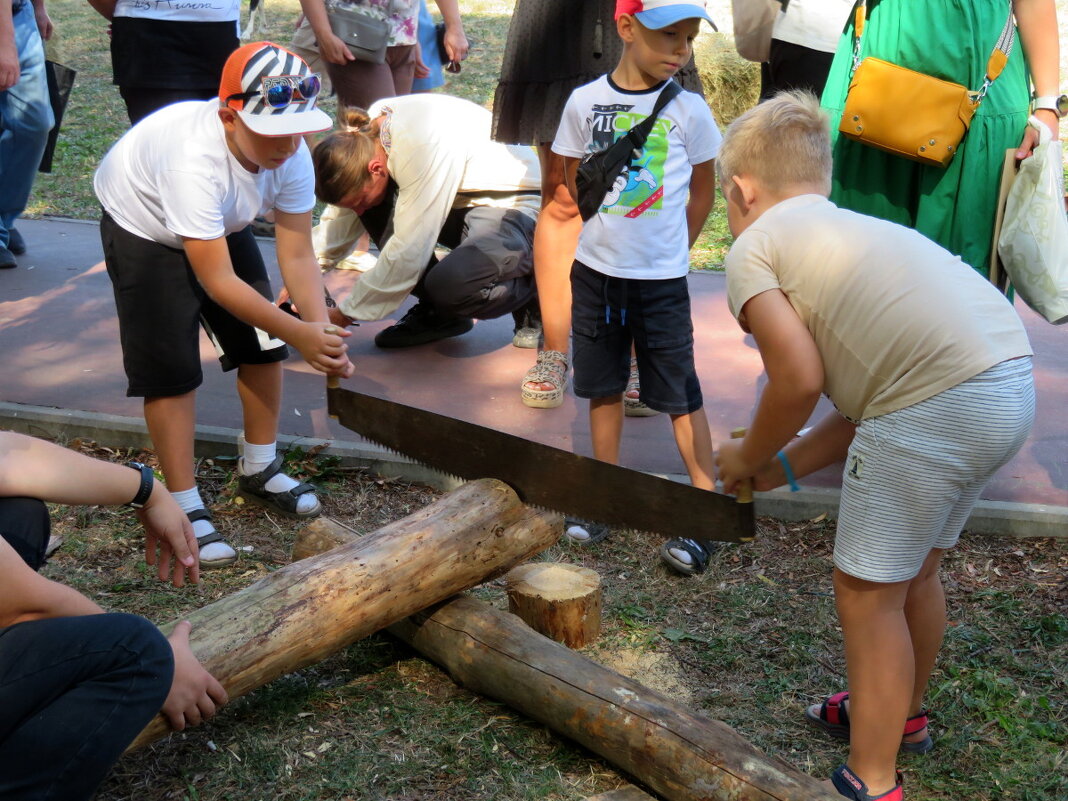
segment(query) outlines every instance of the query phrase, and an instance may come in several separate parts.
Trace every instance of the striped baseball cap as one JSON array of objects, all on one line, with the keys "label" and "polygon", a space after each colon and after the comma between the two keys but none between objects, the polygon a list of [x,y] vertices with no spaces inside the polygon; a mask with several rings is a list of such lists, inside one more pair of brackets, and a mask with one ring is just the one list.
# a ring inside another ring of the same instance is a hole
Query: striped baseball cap
[{"label": "striped baseball cap", "polygon": [[272,42],[253,42],[240,47],[229,56],[223,70],[219,93],[220,100],[239,115],[243,122],[255,133],[267,136],[299,135],[323,131],[332,127],[332,120],[326,113],[316,107],[319,79],[302,58]]},{"label": "striped baseball cap", "polygon": [[658,30],[686,19],[705,19],[715,30],[719,30],[706,10],[706,3],[702,0],[617,0],[615,15],[616,20],[625,13],[635,16],[642,25],[653,30]]}]

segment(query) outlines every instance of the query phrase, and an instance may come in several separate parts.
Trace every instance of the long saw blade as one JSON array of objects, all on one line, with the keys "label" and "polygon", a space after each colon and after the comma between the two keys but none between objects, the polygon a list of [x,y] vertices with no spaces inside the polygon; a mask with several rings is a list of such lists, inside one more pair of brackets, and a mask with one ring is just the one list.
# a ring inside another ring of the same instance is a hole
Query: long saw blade
[{"label": "long saw blade", "polygon": [[668,537],[687,537],[699,540],[746,541],[753,538],[755,527],[753,503],[738,503],[733,497],[617,466],[475,424],[383,399],[333,386],[328,389],[328,412],[348,429],[426,465],[467,480],[490,477],[499,479],[510,485],[524,503],[545,507],[583,520],[660,533]]}]

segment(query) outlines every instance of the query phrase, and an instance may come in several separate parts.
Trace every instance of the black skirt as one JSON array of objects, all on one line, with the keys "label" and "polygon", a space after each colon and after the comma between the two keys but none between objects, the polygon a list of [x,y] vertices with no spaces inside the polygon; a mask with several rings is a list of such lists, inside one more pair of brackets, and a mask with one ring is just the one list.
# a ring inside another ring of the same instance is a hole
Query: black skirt
[{"label": "black skirt", "polygon": [[[534,145],[553,141],[565,103],[573,90],[615,69],[622,51],[614,20],[615,0],[518,0],[514,9],[493,107],[493,139],[502,143]],[[692,60],[676,76],[684,88],[701,93],[700,80]]]}]

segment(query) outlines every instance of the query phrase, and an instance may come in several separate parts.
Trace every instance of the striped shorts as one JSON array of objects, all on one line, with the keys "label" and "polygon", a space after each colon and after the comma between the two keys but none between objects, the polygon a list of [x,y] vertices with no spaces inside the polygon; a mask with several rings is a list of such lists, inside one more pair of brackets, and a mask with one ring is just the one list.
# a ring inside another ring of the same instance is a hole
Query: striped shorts
[{"label": "striped shorts", "polygon": [[1030,356],[1003,362],[962,383],[914,405],[860,422],[849,450],[843,475],[841,503],[834,548],[834,565],[847,574],[872,582],[904,582],[916,577],[932,548],[946,549],[954,546],[981,492],[994,473],[1017,453],[1030,433],[1034,418],[1035,399]]}]

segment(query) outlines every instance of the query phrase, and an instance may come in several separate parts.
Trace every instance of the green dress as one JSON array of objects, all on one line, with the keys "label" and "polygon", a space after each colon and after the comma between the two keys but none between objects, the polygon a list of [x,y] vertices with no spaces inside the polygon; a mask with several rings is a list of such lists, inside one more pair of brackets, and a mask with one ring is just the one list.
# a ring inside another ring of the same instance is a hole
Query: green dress
[{"label": "green dress", "polygon": [[[945,169],[922,165],[840,136],[837,130],[852,70],[854,37],[852,16],[837,49],[821,102],[831,119],[834,166],[831,199],[840,206],[912,227],[948,249],[985,276],[988,272],[999,183],[1005,150],[1019,146],[1029,113],[1029,86],[1023,51],[1018,35],[1005,70],[991,86],[979,108],[957,154]],[[983,82],[987,60],[999,37],[1010,10],[1010,0],[870,0],[861,56],[873,56],[978,90]]]}]

